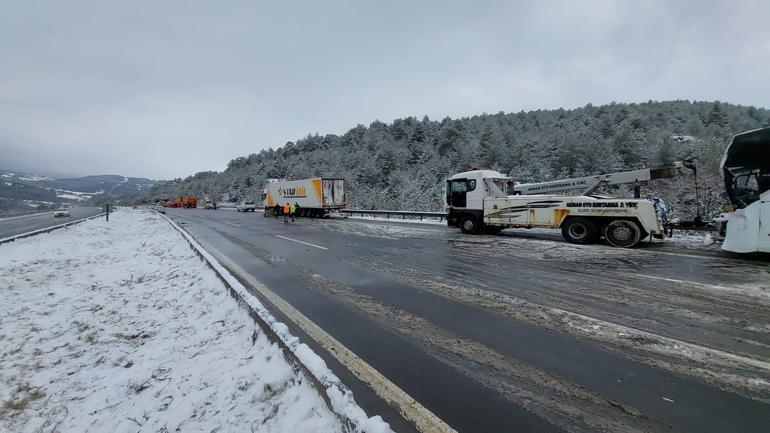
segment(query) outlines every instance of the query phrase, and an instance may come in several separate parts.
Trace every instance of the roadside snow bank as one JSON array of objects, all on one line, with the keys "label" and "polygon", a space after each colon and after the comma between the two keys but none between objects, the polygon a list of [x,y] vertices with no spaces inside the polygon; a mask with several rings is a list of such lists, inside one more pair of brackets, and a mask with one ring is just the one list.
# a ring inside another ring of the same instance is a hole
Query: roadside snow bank
[{"label": "roadside snow bank", "polygon": [[[239,296],[241,300],[250,306],[252,310],[261,318],[320,383],[325,389],[331,405],[334,411],[352,422],[357,431],[369,433],[393,433],[389,425],[379,416],[368,417],[362,408],[357,405],[352,393],[328,367],[323,359],[316,354],[305,344],[300,342],[298,338],[292,335],[285,324],[277,321],[273,315],[225,268],[188,233],[183,231],[183,235],[193,246]],[[169,223],[181,231],[181,228],[168,218],[164,217]]]},{"label": "roadside snow bank", "polygon": [[160,216],[146,212],[124,210],[113,215],[109,223],[96,219],[62,230],[0,245],[0,366],[0,431],[25,432],[189,431],[344,432],[345,427],[306,379],[286,362],[278,345],[272,344],[211,271],[189,247],[186,241]]}]

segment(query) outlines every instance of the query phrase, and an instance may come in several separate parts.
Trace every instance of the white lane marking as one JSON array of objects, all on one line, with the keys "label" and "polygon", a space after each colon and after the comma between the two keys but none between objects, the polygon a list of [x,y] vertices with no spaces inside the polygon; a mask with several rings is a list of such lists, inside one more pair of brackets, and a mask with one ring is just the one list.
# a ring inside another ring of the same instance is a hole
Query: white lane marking
[{"label": "white lane marking", "polygon": [[644,278],[653,279],[676,283],[681,284],[689,285],[699,287],[715,289],[722,290],[733,291],[735,290],[728,287],[692,281],[681,280],[672,278],[641,274],[637,273],[629,273],[631,275]]},{"label": "white lane marking", "polygon": [[240,224],[235,224],[223,221],[220,221],[224,224],[225,224],[235,227],[240,227]]},{"label": "white lane marking", "polygon": [[653,280],[657,280],[668,281],[669,283],[688,284],[695,286],[713,287],[714,289],[729,290],[729,288],[724,286],[718,286],[711,284],[699,283],[695,281],[678,280],[675,278],[660,277],[656,275],[652,275],[638,274],[632,273],[628,275],[632,275],[636,277],[649,278]]},{"label": "white lane marking", "polygon": [[700,289],[714,291],[720,291],[729,292],[743,296],[751,297],[761,301],[766,302],[770,296],[770,293],[766,293],[762,290],[748,290],[737,287],[723,286],[705,283],[696,282],[656,276],[633,273],[628,274],[630,275],[650,279],[660,280]]},{"label": "white lane marking", "polygon": [[[684,257],[701,259],[716,260],[722,260],[731,259],[731,258],[720,256],[701,255],[695,254],[690,254],[662,251],[646,250],[637,248],[632,250],[635,252],[639,252],[649,254],[667,255]],[[607,247],[610,248],[615,248],[613,247]]]},{"label": "white lane marking", "polygon": [[290,304],[222,253],[205,241],[199,241],[203,247],[231,272],[239,276],[271,303],[287,317],[328,352],[332,356],[359,379],[370,387],[384,400],[396,408],[403,417],[414,423],[419,431],[423,433],[458,433],[454,429],[370,365]]},{"label": "white lane marking", "polygon": [[328,250],[328,248],[326,247],[321,246],[294,239],[279,235],[275,235],[276,237],[287,240],[302,244],[320,249],[324,250]]},{"label": "white lane marking", "polygon": [[674,401],[674,400],[664,397],[662,397],[663,400],[668,402],[673,403]]}]

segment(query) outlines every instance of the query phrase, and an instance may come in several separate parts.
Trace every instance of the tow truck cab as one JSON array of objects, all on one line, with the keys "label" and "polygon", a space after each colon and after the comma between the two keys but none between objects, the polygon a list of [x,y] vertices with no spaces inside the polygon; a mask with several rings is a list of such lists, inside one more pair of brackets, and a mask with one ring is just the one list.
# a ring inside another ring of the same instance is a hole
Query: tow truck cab
[{"label": "tow truck cab", "polygon": [[742,253],[759,252],[770,252],[770,127],[743,133],[735,136],[725,151],[721,164],[726,190],[729,200],[736,210],[727,217],[725,239],[722,245],[723,250]]},{"label": "tow truck cab", "polygon": [[449,226],[459,227],[466,216],[472,216],[482,222],[484,215],[484,199],[493,196],[505,197],[512,191],[513,179],[496,171],[488,170],[474,170],[456,174],[448,179],[445,186],[445,210],[447,214],[447,222]]}]

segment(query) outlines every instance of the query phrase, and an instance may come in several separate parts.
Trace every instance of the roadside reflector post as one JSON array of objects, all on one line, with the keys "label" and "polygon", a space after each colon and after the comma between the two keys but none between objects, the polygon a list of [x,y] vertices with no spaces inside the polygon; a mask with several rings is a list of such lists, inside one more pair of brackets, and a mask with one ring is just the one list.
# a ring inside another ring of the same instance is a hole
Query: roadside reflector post
[{"label": "roadside reflector post", "polygon": [[106,215],[106,221],[109,221],[110,207],[112,206],[108,203],[105,203],[104,206],[105,211]]}]

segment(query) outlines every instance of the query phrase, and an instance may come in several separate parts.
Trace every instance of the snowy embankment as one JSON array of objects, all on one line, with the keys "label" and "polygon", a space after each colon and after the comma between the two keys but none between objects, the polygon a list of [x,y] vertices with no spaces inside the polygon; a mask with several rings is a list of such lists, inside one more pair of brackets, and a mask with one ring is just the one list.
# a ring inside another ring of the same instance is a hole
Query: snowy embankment
[{"label": "snowy embankment", "polygon": [[[337,432],[350,430],[329,407],[301,370],[291,366],[278,345],[270,341],[244,309],[240,307],[211,269],[191,250],[186,240],[158,214],[126,210],[113,214],[109,223],[96,219],[62,230],[0,245],[0,431],[19,432],[225,431],[242,432]],[[346,390],[343,412],[353,420],[354,430],[391,431],[379,417],[367,418]]]},{"label": "snowy embankment", "polygon": [[[683,248],[703,250],[719,250],[720,243],[716,241],[710,232],[684,231],[676,231],[672,237],[667,236],[662,239],[647,239],[642,242],[663,243],[668,243]],[[389,219],[383,216],[372,216],[347,215],[343,216],[334,216],[334,218],[377,222],[384,223],[392,222],[395,223],[403,223],[427,225],[434,225],[446,226],[446,220],[437,218],[427,217],[422,220],[414,217],[410,217],[405,219],[395,216]],[[519,229],[514,229],[514,232],[533,235],[552,236],[560,236],[560,231],[557,229],[535,228],[528,229],[523,228]]]}]

